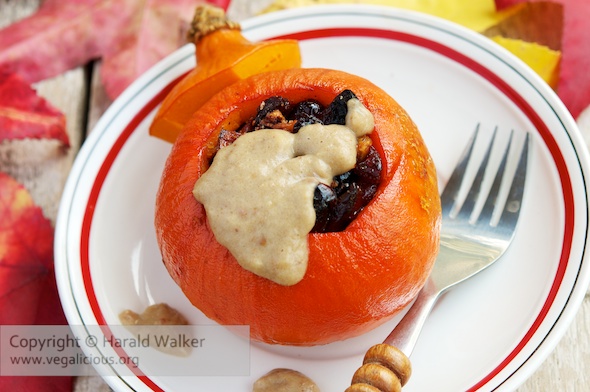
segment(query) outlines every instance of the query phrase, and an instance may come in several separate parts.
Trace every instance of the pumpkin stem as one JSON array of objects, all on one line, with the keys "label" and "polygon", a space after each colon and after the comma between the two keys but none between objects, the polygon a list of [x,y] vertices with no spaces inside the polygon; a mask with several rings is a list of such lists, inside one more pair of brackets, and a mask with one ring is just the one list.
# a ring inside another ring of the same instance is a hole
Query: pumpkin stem
[{"label": "pumpkin stem", "polygon": [[189,31],[187,33],[187,39],[191,42],[197,43],[202,38],[208,34],[221,29],[228,29],[241,30],[239,23],[232,21],[227,18],[223,9],[209,5],[197,6]]}]

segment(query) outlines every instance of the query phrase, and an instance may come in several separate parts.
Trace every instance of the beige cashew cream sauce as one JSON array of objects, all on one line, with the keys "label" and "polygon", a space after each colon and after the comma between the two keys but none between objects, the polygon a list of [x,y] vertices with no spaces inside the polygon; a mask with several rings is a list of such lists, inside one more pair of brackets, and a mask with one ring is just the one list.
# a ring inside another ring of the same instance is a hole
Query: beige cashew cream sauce
[{"label": "beige cashew cream sauce", "polygon": [[209,168],[195,184],[193,192],[195,199],[204,205],[210,227],[218,242],[227,248],[243,268],[282,285],[292,285],[298,283],[304,276],[307,267],[308,253],[307,236],[315,224],[315,211],[313,205],[314,190],[319,183],[330,184],[334,176],[350,171],[356,165],[357,138],[373,131],[374,117],[358,99],[352,97],[347,104],[348,109],[345,125],[330,125],[314,124],[301,127],[298,134],[276,129],[263,129],[242,135],[234,143],[219,150]]}]

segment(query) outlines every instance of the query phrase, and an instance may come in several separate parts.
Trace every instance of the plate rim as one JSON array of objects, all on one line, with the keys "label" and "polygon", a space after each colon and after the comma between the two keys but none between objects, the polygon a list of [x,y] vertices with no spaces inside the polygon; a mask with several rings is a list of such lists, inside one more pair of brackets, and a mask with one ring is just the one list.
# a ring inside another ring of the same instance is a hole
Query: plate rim
[{"label": "plate rim", "polygon": [[[72,290],[72,298],[63,298],[68,296],[63,286],[64,282],[63,269],[67,267],[65,244],[64,238],[68,235],[64,231],[70,216],[62,213],[62,205],[66,212],[74,201],[68,200],[68,196],[72,197],[78,182],[71,179],[81,176],[84,172],[84,168],[81,162],[85,156],[88,160],[92,155],[92,148],[99,143],[103,133],[107,131],[107,125],[110,119],[116,118],[118,113],[144,88],[147,81],[154,79],[156,74],[166,72],[162,68],[167,69],[180,62],[188,55],[192,55],[192,48],[184,47],[153,68],[137,80],[107,111],[83,146],[78,154],[65,188],[56,223],[56,239],[55,254],[56,266],[62,273],[58,274],[63,279],[57,279],[60,287],[60,296],[66,305],[77,306]],[[351,5],[341,6],[314,6],[314,13],[308,9],[285,10],[251,19],[243,22],[243,28],[246,33],[253,28],[258,28],[265,23],[275,23],[282,18],[287,17],[315,16],[322,17],[326,12],[333,13],[337,9],[344,13],[357,12],[362,12],[364,16],[368,16],[365,12],[376,12],[382,16],[384,12],[389,16],[393,14],[415,20],[423,21],[430,27],[433,23],[439,27],[461,32],[461,37],[473,44],[474,40],[488,50],[500,55],[498,57],[506,56],[506,60],[512,62],[515,67],[522,67],[520,60],[481,39],[477,34],[451,22],[427,15],[405,10],[393,9],[389,7]],[[568,300],[554,324],[537,348],[531,357],[538,359],[521,382],[529,376],[546,358],[557,344],[573,319],[583,299],[585,291],[580,294],[580,290],[572,290]],[[575,134],[570,134],[571,129],[576,131],[577,127],[572,118],[566,118],[569,114],[563,105],[549,89],[536,74],[530,74],[532,84],[539,84],[536,89],[549,97],[545,99],[553,100],[551,106],[557,106],[558,110],[566,113],[565,120],[568,126],[564,125],[564,129],[567,133],[578,156],[579,168],[583,176],[588,173],[588,157],[585,150],[581,149],[579,131]],[[579,273],[573,288],[575,287],[579,278],[588,283],[590,275],[587,270],[585,275]],[[583,253],[581,257],[580,271],[587,256],[585,243]],[[553,339],[549,338],[557,324],[564,326],[557,328],[558,333],[553,335]],[[586,243],[588,238],[588,227],[586,223],[586,232],[584,237]],[[588,205],[588,192],[586,191],[586,205]],[[573,305],[568,308],[568,304],[571,299]],[[79,321],[84,321],[81,312]],[[541,348],[547,342],[546,349]],[[519,368],[511,376],[519,372]],[[150,101],[157,100],[154,96]],[[525,366],[526,362],[520,365]],[[121,135],[116,138],[120,139]]]}]

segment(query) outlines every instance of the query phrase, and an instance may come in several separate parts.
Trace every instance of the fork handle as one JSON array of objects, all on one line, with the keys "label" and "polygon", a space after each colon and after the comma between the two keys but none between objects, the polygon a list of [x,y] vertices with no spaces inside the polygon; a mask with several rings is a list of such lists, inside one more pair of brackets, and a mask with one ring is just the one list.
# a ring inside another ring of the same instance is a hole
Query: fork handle
[{"label": "fork handle", "polygon": [[410,356],[426,321],[440,295],[441,291],[434,283],[430,277],[424,286],[417,296],[414,302],[408,311],[383,342],[395,346],[408,356]]},{"label": "fork handle", "polygon": [[411,363],[409,358],[424,324],[441,292],[435,285],[431,279],[429,279],[406,314],[382,344],[372,346],[365,355],[362,366],[353,375],[351,386],[344,392],[399,392],[411,376]]}]

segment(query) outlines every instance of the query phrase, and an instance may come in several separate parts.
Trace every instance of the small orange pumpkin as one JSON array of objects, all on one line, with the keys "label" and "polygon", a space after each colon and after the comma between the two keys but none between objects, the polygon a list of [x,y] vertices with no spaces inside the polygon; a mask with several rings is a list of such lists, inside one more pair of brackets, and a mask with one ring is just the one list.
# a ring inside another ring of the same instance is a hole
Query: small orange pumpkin
[{"label": "small orange pumpkin", "polygon": [[181,79],[163,101],[149,129],[150,134],[163,140],[173,143],[185,124],[194,112],[213,95],[223,88],[239,80],[258,73],[301,66],[301,58],[298,41],[289,39],[277,39],[259,42],[251,42],[242,35],[240,25],[227,19],[222,9],[208,5],[197,6],[189,34],[195,46],[196,67]]},{"label": "small orange pumpkin", "polygon": [[[210,318],[222,324],[249,325],[252,339],[269,343],[292,345],[310,345],[325,344],[359,335],[385,322],[410,302],[425,283],[438,251],[441,210],[434,165],[421,136],[409,116],[389,95],[366,79],[339,71],[323,69],[291,69],[256,75],[230,85],[214,96],[195,113],[176,141],[166,163],[157,197],[155,221],[157,238],[166,268],[191,302]],[[326,105],[344,89],[351,89],[374,116],[376,126],[370,136],[383,161],[382,177],[376,195],[343,232],[310,233],[308,237],[309,255],[307,271],[302,281],[292,286],[282,286],[243,269],[227,249],[218,243],[208,225],[204,208],[192,195],[193,185],[207,168],[221,128],[235,129],[255,114],[262,100],[278,95],[296,103],[309,98]]]}]

